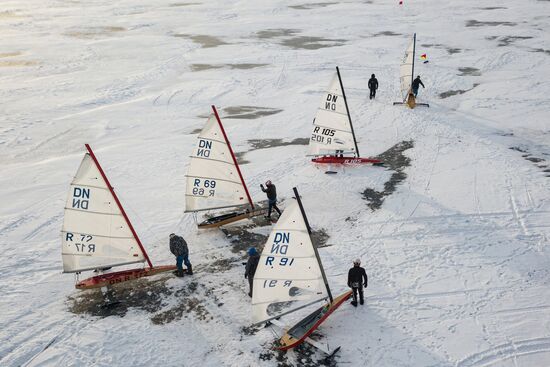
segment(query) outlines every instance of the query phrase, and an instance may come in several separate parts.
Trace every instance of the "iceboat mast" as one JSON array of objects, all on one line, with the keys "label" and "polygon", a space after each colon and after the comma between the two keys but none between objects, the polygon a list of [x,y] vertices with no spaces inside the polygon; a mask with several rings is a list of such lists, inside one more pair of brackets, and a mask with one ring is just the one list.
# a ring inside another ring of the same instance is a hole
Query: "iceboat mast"
[{"label": "iceboat mast", "polygon": [[235,166],[239,175],[241,182],[245,190],[251,209],[254,209],[254,205],[250,195],[246,184],[244,180],[232,148],[230,143],[225,132],[223,125],[217,111],[216,107],[212,104],[212,108],[216,118],[219,126],[221,130],[232,158]]},{"label": "iceboat mast", "polygon": [[94,163],[98,169],[104,181],[113,197],[125,220],[128,225],[130,230],[141,250],[150,268],[153,268],[153,265],[135,230],[128,217],[124,209],[108,179],[100,164],[91,148],[89,144],[84,144],[87,150]]},{"label": "iceboat mast", "polygon": [[323,279],[331,304],[333,303],[333,299],[328,282],[321,260],[316,246],[313,242],[313,240],[311,237],[312,232],[304,209],[298,192],[296,187],[293,187],[293,191],[301,212],[303,218],[311,241],[313,245],[313,248]]},{"label": "iceboat mast", "polygon": [[411,87],[412,89],[412,84],[414,80],[414,73],[415,55],[416,37],[416,33],[414,33],[413,38],[413,48],[412,61],[411,78]]},{"label": "iceboat mast", "polygon": [[[348,105],[343,84],[338,66],[336,66],[336,69],[341,89],[349,122],[351,130],[351,131],[354,141],[356,152],[356,157],[359,157],[360,155],[354,130]],[[300,203],[300,208],[302,208],[301,204]],[[331,298],[331,303],[332,301],[332,296]],[[304,213],[304,217],[305,219],[305,215]]]}]

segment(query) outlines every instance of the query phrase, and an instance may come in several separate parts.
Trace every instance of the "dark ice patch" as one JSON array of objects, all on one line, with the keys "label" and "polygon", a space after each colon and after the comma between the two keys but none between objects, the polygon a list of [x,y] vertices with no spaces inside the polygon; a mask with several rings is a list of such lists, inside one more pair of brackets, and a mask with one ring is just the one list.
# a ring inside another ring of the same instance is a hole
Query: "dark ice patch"
[{"label": "dark ice patch", "polygon": [[[291,141],[287,142],[283,142],[282,139],[254,139],[248,140],[248,143],[252,145],[253,149],[249,150],[252,151],[262,149],[266,149],[276,147],[294,145],[309,145],[309,138],[296,138]],[[251,163],[243,157],[250,151],[240,152],[235,154],[238,161],[240,165]]]},{"label": "dark ice patch", "polygon": [[373,37],[384,36],[398,36],[402,35],[400,33],[396,33],[392,31],[384,31],[377,33],[373,34]]},{"label": "dark ice patch", "polygon": [[237,69],[244,70],[256,68],[266,66],[270,64],[254,63],[241,63],[239,64],[224,64],[231,69]]},{"label": "dark ice patch", "polygon": [[389,180],[384,183],[384,191],[378,191],[374,189],[368,188],[363,191],[363,199],[367,201],[367,206],[373,211],[379,209],[382,205],[386,197],[392,194],[396,189],[399,184],[405,180],[407,176],[404,169],[410,165],[411,160],[403,154],[403,152],[414,147],[413,141],[404,141],[395,145],[383,153],[376,157],[384,162],[384,166],[394,171]]},{"label": "dark ice patch", "polygon": [[448,52],[447,53],[451,55],[462,52],[462,50],[463,49],[450,47],[442,44],[421,44],[422,47],[429,48],[437,48],[444,49]]},{"label": "dark ice patch", "polygon": [[203,64],[190,64],[190,67],[193,72],[203,71],[206,70],[223,68],[223,65]]},{"label": "dark ice patch", "polygon": [[219,304],[219,302],[213,290],[192,280],[188,285],[177,289],[173,294],[173,298],[179,300],[178,304],[155,314],[151,319],[152,323],[156,325],[163,325],[180,320],[185,317],[188,317],[188,314],[193,314],[194,318],[206,322],[213,320],[213,316],[208,311],[205,306],[205,298]]},{"label": "dark ice patch", "polygon": [[276,114],[282,112],[282,109],[278,109],[266,107],[250,106],[232,106],[222,109],[225,114],[223,117],[225,119],[255,119]]},{"label": "dark ice patch", "polygon": [[510,45],[511,44],[518,40],[522,40],[531,39],[534,37],[528,36],[505,36],[500,38],[499,37],[497,46],[501,47]]},{"label": "dark ice patch", "polygon": [[472,67],[462,67],[458,69],[460,73],[461,74],[456,74],[459,76],[481,76],[481,73],[479,69]]},{"label": "dark ice patch", "polygon": [[535,52],[546,53],[544,54],[550,55],[550,50],[548,50],[540,48],[532,48],[531,47],[530,52]]},{"label": "dark ice patch", "polygon": [[440,98],[443,99],[456,95],[464,94],[465,93],[470,91],[479,85],[478,83],[474,83],[471,89],[465,90],[452,90],[441,93],[439,95]]},{"label": "dark ice patch", "polygon": [[239,165],[244,165],[249,163],[251,162],[244,158],[247,152],[246,151],[244,152],[237,152],[235,153],[235,157]]},{"label": "dark ice patch", "polygon": [[241,260],[243,260],[239,258],[234,257],[232,258],[228,258],[218,259],[211,262],[206,266],[201,269],[201,272],[218,273],[222,272],[227,271],[236,266],[240,266]]},{"label": "dark ice patch", "polygon": [[326,229],[322,228],[314,231],[312,228],[312,232],[311,236],[313,244],[318,248],[328,247],[332,246],[327,244],[327,242],[330,237],[327,232]]},{"label": "dark ice patch", "polygon": [[293,29],[280,28],[276,29],[268,29],[260,31],[256,33],[256,37],[262,39],[268,39],[282,37],[286,37],[293,36],[301,32],[299,31],[301,30]]},{"label": "dark ice patch", "polygon": [[296,138],[291,141],[284,142],[282,139],[252,139],[247,142],[252,146],[253,150],[266,149],[276,147],[286,146],[293,145],[309,145],[309,138]]},{"label": "dark ice patch", "polygon": [[174,34],[173,37],[184,38],[189,39],[196,43],[200,44],[202,48],[212,48],[228,44],[217,37],[208,35],[200,35],[180,34]]},{"label": "dark ice patch", "polygon": [[226,226],[221,229],[224,234],[229,237],[232,247],[231,252],[237,254],[241,254],[243,258],[247,257],[246,251],[251,247],[255,247],[260,254],[268,237],[264,235],[252,232],[250,230],[256,227],[270,225],[272,224],[262,217],[252,217],[253,224],[236,226]]},{"label": "dark ice patch", "polygon": [[193,130],[188,134],[199,134],[202,130],[202,128],[198,128]]},{"label": "dark ice patch", "polygon": [[144,278],[113,285],[108,287],[107,291],[104,294],[101,289],[95,289],[80,291],[75,295],[68,297],[68,309],[70,313],[88,315],[103,318],[111,316],[115,316],[124,317],[130,308],[142,310],[151,313],[159,311],[164,305],[164,297],[171,295],[174,291],[166,286],[166,281],[174,276],[170,275],[164,274],[152,280]]},{"label": "dark ice patch", "polygon": [[64,33],[67,36],[75,38],[86,39],[96,39],[108,37],[118,33],[126,31],[126,28],[118,26],[98,26],[96,27],[87,27],[75,28]]},{"label": "dark ice patch", "polygon": [[482,7],[478,9],[485,10],[492,10],[507,9],[506,7],[497,6],[494,6],[490,7]]},{"label": "dark ice patch", "polygon": [[446,51],[451,55],[462,52],[462,49],[458,48],[446,48]]},{"label": "dark ice patch", "polygon": [[173,7],[179,7],[195,5],[200,5],[203,3],[173,3],[168,6]]},{"label": "dark ice patch", "polygon": [[298,49],[315,50],[319,49],[324,48],[336,47],[344,45],[347,40],[341,39],[330,39],[322,37],[308,36],[298,36],[290,38],[284,39],[279,43],[282,45],[294,49]]},{"label": "dark ice patch", "polygon": [[205,70],[225,68],[234,69],[246,70],[266,66],[270,64],[250,63],[240,63],[238,64],[189,64],[192,71],[196,72]]},{"label": "dark ice patch", "polygon": [[515,26],[518,24],[514,22],[502,21],[485,21],[469,20],[467,21],[466,22],[466,27],[474,27],[495,26]]},{"label": "dark ice patch", "polygon": [[311,3],[307,4],[295,5],[289,6],[289,8],[300,10],[308,10],[317,8],[321,8],[332,5],[337,4],[336,2],[327,2],[325,3]]},{"label": "dark ice patch", "polygon": [[[509,148],[509,149],[522,153],[522,158],[533,163],[537,168],[541,169],[542,172],[546,173],[550,172],[550,169],[547,169],[548,165],[545,164],[547,160],[546,159],[534,156],[529,152],[529,148],[525,147],[515,146],[513,146]],[[546,153],[542,153],[542,155],[547,155]],[[539,164],[539,163],[543,163],[544,164]]]},{"label": "dark ice patch", "polygon": [[509,149],[517,151],[522,153],[526,153],[526,150],[520,147],[514,146],[512,147],[509,148]]}]

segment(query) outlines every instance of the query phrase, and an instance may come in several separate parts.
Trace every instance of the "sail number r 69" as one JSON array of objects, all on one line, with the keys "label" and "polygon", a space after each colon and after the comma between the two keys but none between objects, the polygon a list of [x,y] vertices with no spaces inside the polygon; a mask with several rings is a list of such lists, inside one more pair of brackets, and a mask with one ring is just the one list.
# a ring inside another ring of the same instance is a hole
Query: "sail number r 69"
[{"label": "sail number r 69", "polygon": [[216,181],[207,179],[203,180],[195,178],[194,180],[193,187],[192,191],[193,195],[197,195],[204,196],[206,191],[207,192],[207,196],[215,196],[215,193]]}]

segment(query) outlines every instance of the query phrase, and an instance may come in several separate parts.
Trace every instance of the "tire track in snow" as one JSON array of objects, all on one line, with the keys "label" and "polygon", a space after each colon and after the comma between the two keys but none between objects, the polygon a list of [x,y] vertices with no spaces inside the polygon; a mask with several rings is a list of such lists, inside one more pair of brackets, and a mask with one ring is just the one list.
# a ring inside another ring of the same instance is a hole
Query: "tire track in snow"
[{"label": "tire track in snow", "polygon": [[515,358],[519,356],[540,353],[550,352],[550,337],[543,337],[545,338],[540,338],[516,341],[499,345],[485,351],[474,354],[464,359],[456,364],[456,367],[479,367],[495,365],[511,358]]}]

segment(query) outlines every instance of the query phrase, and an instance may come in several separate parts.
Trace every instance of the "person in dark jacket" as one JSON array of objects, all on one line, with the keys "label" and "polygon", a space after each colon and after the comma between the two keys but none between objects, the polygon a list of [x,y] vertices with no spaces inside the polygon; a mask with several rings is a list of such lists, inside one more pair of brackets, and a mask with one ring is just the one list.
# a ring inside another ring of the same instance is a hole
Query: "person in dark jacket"
[{"label": "person in dark jacket", "polygon": [[359,293],[360,304],[363,305],[364,303],[363,287],[367,289],[368,283],[368,278],[365,269],[360,266],[361,260],[357,259],[353,261],[354,266],[349,270],[348,275],[348,285],[353,291],[353,301],[350,303],[357,308],[357,293]]},{"label": "person in dark jacket", "polygon": [[413,81],[411,86],[412,90],[413,93],[415,97],[417,96],[419,88],[419,87],[421,84],[424,89],[425,87],[421,80],[419,74]]},{"label": "person in dark jacket", "polygon": [[251,247],[248,251],[249,258],[246,264],[245,273],[245,278],[247,278],[249,283],[249,291],[248,295],[252,298],[254,276],[260,259],[260,256],[255,248]]},{"label": "person in dark jacket", "polygon": [[263,184],[260,184],[261,190],[267,194],[268,200],[268,213],[266,217],[266,218],[270,219],[271,217],[271,213],[272,209],[275,209],[279,215],[280,216],[281,215],[281,211],[279,209],[276,204],[277,203],[277,199],[276,188],[274,184],[272,184],[272,182],[268,180],[265,184],[266,184],[266,187],[264,188]]},{"label": "person in dark jacket", "polygon": [[189,260],[189,253],[188,246],[186,242],[182,237],[172,233],[170,236],[170,240],[169,244],[170,246],[170,250],[175,257],[176,255],[176,261],[177,271],[174,273],[179,277],[184,277],[184,271],[181,263],[185,263],[187,270],[187,274],[192,275],[192,266]]},{"label": "person in dark jacket", "polygon": [[376,91],[378,88],[378,81],[375,76],[375,74],[372,74],[371,77],[368,82],[368,87],[370,91],[370,99],[371,99],[375,98],[376,92]]}]

